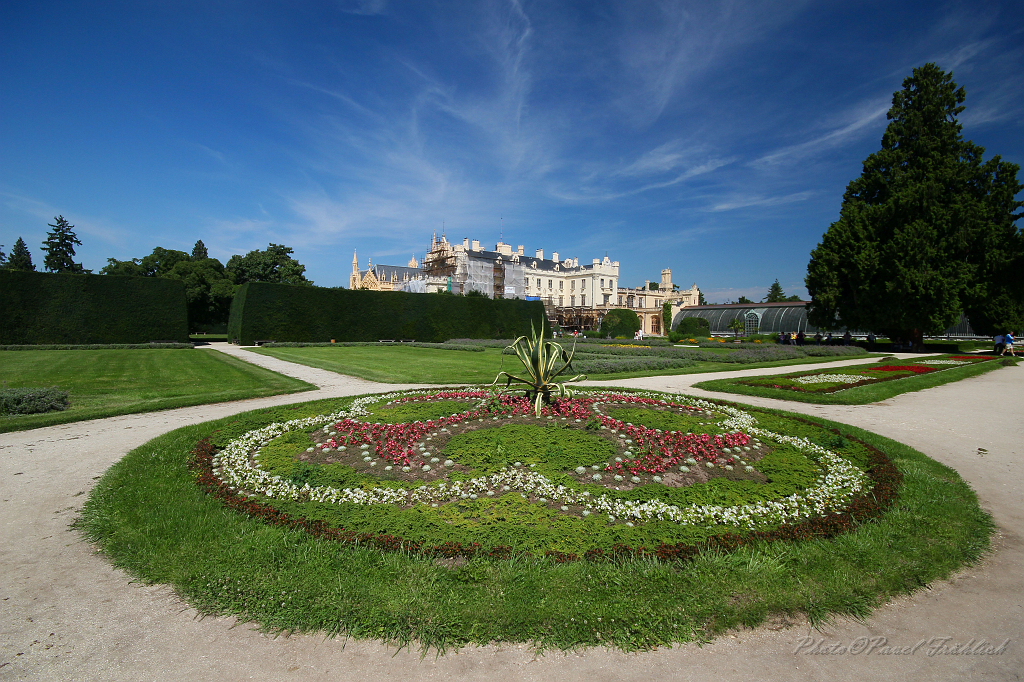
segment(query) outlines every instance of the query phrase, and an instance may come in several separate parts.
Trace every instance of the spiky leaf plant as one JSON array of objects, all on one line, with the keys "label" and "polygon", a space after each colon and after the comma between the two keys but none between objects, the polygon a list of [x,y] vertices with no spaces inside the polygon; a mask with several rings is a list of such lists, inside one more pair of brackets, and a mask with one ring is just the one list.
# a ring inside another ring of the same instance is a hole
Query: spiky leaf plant
[{"label": "spiky leaf plant", "polygon": [[[536,416],[540,417],[543,404],[550,403],[552,391],[560,398],[569,394],[564,384],[554,380],[567,370],[572,370],[571,362],[575,349],[575,341],[571,350],[567,353],[559,343],[544,339],[545,325],[542,317],[539,333],[531,322],[531,336],[519,336],[507,349],[512,349],[525,367],[525,377],[516,376],[504,370],[500,371],[491,386],[495,386],[504,375],[506,379],[506,390],[514,381],[528,385],[527,395],[533,402]],[[578,374],[565,382],[579,381],[585,379],[586,375]]]}]

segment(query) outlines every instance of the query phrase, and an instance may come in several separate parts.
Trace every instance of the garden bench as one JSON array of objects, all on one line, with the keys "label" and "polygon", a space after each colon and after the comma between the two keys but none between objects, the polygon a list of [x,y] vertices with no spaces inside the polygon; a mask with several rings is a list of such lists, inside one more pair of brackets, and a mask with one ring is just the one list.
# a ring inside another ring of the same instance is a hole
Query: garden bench
[{"label": "garden bench", "polygon": [[274,343],[277,341],[273,340],[257,340],[253,342],[255,346],[261,346],[268,343]]}]

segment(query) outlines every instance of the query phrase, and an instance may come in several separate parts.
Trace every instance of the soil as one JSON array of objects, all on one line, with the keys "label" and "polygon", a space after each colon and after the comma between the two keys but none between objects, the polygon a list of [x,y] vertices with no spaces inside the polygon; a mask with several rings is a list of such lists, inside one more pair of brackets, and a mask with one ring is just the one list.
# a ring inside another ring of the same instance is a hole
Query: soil
[{"label": "soil", "polygon": [[[140,680],[149,679],[314,681],[327,680],[454,680],[487,678],[493,682],[627,680],[804,681],[1018,679],[1024,667],[1024,475],[1020,466],[1024,437],[1024,366],[1006,367],[972,378],[863,406],[814,405],[748,397],[741,401],[853,424],[903,442],[956,469],[973,486],[998,525],[993,549],[981,563],[913,594],[882,605],[863,621],[840,619],[812,628],[799,614],[776,614],[759,628],[730,632],[705,645],[684,645],[638,655],[603,649],[536,655],[528,645],[488,645],[439,656],[389,648],[376,641],[262,633],[230,618],[202,618],[164,585],[140,585],[100,555],[69,526],[95,480],[128,451],[169,430],[247,410],[314,399],[399,389],[290,364],[223,344],[212,344],[208,352],[222,351],[320,386],[315,392],[90,421],[0,435],[0,677],[6,680]],[[735,400],[735,396],[689,389],[692,382],[781,372],[766,369],[621,380],[614,384]],[[873,362],[873,358],[822,364],[822,368]],[[984,653],[984,641],[993,642],[995,652],[1006,639],[1002,653]],[[970,654],[951,653],[955,644],[970,644]]]}]

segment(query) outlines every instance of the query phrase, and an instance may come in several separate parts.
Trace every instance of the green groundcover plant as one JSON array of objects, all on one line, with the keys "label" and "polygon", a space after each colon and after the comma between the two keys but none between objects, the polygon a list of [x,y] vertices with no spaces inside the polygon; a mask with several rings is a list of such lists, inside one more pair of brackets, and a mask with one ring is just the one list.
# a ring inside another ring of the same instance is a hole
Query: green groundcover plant
[{"label": "green groundcover plant", "polygon": [[34,414],[66,410],[69,406],[69,392],[55,386],[46,388],[6,388],[0,389],[0,415]]},{"label": "green groundcover plant", "polygon": [[770,613],[805,614],[815,623],[837,613],[861,616],[890,595],[915,589],[977,558],[987,545],[991,523],[956,473],[899,444],[850,427],[667,394],[593,391],[557,401],[536,418],[529,400],[471,389],[400,393],[276,408],[175,431],[131,453],[104,476],[87,503],[80,527],[118,564],[145,580],[171,583],[201,611],[253,619],[269,630],[319,630],[441,650],[474,642],[515,641],[560,648],[605,644],[631,650],[710,638],[723,629],[762,622]]}]

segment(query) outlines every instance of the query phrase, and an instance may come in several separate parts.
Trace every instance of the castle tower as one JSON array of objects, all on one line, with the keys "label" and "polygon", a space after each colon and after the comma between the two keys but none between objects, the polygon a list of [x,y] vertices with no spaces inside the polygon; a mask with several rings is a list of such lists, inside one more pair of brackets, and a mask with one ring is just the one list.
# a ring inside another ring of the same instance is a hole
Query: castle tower
[{"label": "castle tower", "polygon": [[661,278],[660,289],[663,291],[672,291],[673,287],[671,279],[671,269],[663,269],[661,272]]},{"label": "castle tower", "polygon": [[356,251],[354,248],[354,252],[352,266],[352,272],[350,276],[350,289],[356,289],[360,286],[359,277],[359,271]]}]

